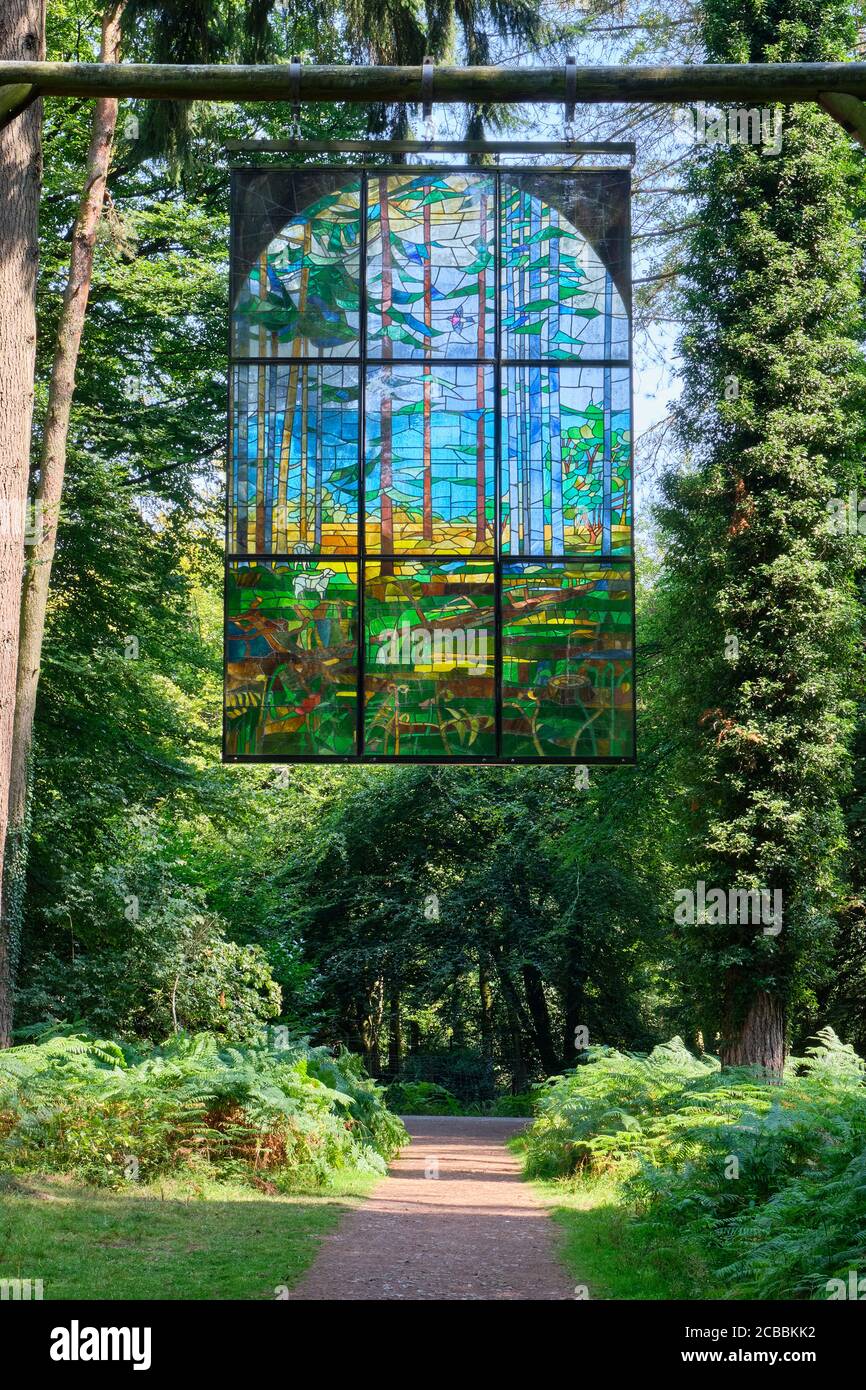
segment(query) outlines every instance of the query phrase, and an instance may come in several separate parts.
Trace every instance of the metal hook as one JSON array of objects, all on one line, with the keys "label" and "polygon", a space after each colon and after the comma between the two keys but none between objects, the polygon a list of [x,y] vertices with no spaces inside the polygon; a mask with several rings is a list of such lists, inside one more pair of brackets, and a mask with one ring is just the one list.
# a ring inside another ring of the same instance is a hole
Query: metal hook
[{"label": "metal hook", "polygon": [[565,106],[564,119],[566,140],[575,140],[575,131],[574,127],[577,92],[577,67],[576,56],[570,54],[566,57],[565,72]]},{"label": "metal hook", "polygon": [[293,54],[289,66],[289,82],[292,101],[292,122],[290,126],[290,140],[302,140],[300,94],[301,60],[299,56]]},{"label": "metal hook", "polygon": [[431,56],[424,56],[422,63],[422,74],[421,78],[422,96],[422,115],[424,123],[424,138],[429,144],[434,138],[434,131],[432,105],[433,101],[433,84],[434,62]]}]

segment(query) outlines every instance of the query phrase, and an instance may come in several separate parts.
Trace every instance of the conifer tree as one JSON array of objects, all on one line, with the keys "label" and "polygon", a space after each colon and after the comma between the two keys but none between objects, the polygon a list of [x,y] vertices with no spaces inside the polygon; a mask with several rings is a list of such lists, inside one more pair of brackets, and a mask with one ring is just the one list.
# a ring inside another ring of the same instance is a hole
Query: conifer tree
[{"label": "conifer tree", "polygon": [[[742,143],[696,144],[690,181],[699,216],[690,240],[684,289],[683,384],[678,423],[686,466],[666,479],[660,517],[669,548],[660,598],[665,612],[669,716],[679,747],[688,872],[711,888],[782,891],[782,921],[769,925],[709,919],[685,930],[693,987],[720,1034],[724,1064],[757,1064],[776,1074],[783,1066],[789,1005],[809,992],[825,960],[831,935],[828,887],[843,836],[839,804],[849,766],[852,703],[860,680],[854,583],[856,542],[828,526],[828,504],[858,485],[864,442],[859,240],[851,210],[857,202],[858,161],[845,134],[822,110],[807,104],[782,109],[782,149]],[[706,57],[716,62],[829,61],[850,57],[855,37],[848,4],[832,0],[819,9],[804,0],[706,0],[704,19]]]}]

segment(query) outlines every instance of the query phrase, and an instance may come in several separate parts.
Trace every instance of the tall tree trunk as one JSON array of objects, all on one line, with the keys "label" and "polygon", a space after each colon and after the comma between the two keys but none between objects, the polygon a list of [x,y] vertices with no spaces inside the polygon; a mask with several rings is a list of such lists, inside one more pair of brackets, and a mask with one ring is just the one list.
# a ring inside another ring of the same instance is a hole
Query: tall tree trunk
[{"label": "tall tree trunk", "polygon": [[[759,991],[752,997],[744,1014],[737,1013],[733,1004],[729,1004],[720,1055],[723,1068],[750,1065],[758,1065],[772,1078],[781,1080],[785,1058],[786,1024],[785,1009],[782,1000],[764,991]],[[729,997],[736,994],[736,982],[732,977],[729,984]]]},{"label": "tall tree trunk", "polygon": [[520,1094],[526,1090],[528,1084],[526,1067],[524,1058],[521,1028],[519,1015],[508,992],[504,990],[504,998],[511,1049],[512,1094]]},{"label": "tall tree trunk", "polygon": [[401,1068],[403,1047],[402,1038],[400,1003],[400,992],[395,986],[390,992],[389,1003],[389,1038],[388,1065],[389,1073],[392,1079],[397,1076]]},{"label": "tall tree trunk", "polygon": [[[100,98],[94,105],[84,187],[73,229],[69,273],[57,330],[35,499],[41,510],[41,535],[26,564],[20,608],[19,649],[8,805],[8,842],[12,864],[3,876],[2,913],[5,923],[19,918],[23,883],[29,766],[49,588],[65,472],[68,438],[76,371],[91,284],[95,241],[103,207],[118,110],[116,98]],[[110,63],[118,62],[121,38],[120,22],[125,0],[104,12],[99,61]]]},{"label": "tall tree trunk", "polygon": [[563,1051],[563,1062],[566,1067],[574,1064],[578,1050],[575,1039],[577,1027],[586,1024],[585,993],[586,974],[583,965],[583,937],[579,928],[573,927],[566,956],[565,981],[563,994],[564,1016]]},{"label": "tall tree trunk", "polygon": [[[41,182],[42,103],[38,100],[0,132],[0,394],[0,881],[3,881],[13,743],[21,587],[24,564],[24,535],[34,383],[36,334],[35,297],[38,245],[38,213]],[[45,59],[45,0],[4,0],[0,8],[0,56],[10,61]],[[12,1043],[14,935],[4,913],[0,917],[0,1047]]]},{"label": "tall tree trunk", "polygon": [[494,1049],[493,992],[486,962],[479,960],[480,1030],[481,1054],[486,1058],[492,1058]]},{"label": "tall tree trunk", "polygon": [[496,966],[505,1007],[511,1046],[512,1066],[512,1090],[516,1095],[527,1089],[528,1079],[523,1044],[523,1032],[531,1032],[531,1024],[522,1005],[517,989],[502,959],[496,958]]},{"label": "tall tree trunk", "polygon": [[532,1020],[535,1040],[544,1070],[548,1076],[556,1073],[559,1068],[559,1060],[553,1044],[550,1018],[541,973],[534,964],[524,963],[522,971],[527,1002]]},{"label": "tall tree trunk", "polygon": [[466,1045],[466,1036],[465,1019],[458,1004],[455,1011],[452,1015],[451,1046],[456,1049],[463,1050]]}]

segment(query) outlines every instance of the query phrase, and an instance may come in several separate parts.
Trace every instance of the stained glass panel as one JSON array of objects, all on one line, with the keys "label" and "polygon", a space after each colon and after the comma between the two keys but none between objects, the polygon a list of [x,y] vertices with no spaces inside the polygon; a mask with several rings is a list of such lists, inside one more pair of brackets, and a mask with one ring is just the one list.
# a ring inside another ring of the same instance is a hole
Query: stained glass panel
[{"label": "stained glass panel", "polygon": [[370,177],[368,198],[367,315],[367,349],[369,358],[492,358],[495,338],[495,209],[493,176],[468,174],[407,174]]},{"label": "stained glass panel", "polygon": [[501,501],[503,553],[528,555],[629,555],[631,548],[631,444],[629,375],[626,369],[510,366],[503,371]]},{"label": "stained glass panel", "polygon": [[624,176],[618,171],[599,172],[596,177],[535,175],[503,179],[501,197],[502,239],[502,273],[501,296],[503,355],[509,359],[547,360],[584,358],[624,360],[629,354],[627,221],[628,197],[612,196]]},{"label": "stained glass panel", "polygon": [[434,757],[474,757],[496,754],[495,705],[494,567],[491,562],[467,561],[435,562],[398,560],[366,563],[365,600],[365,751],[371,754]]},{"label": "stained glass panel", "polygon": [[334,175],[316,180],[299,173],[296,185],[279,176],[279,171],[263,172],[241,185],[244,204],[233,260],[234,297],[233,346],[234,356],[262,357],[349,357],[358,355],[360,292],[360,179]]},{"label": "stained glass panel", "polygon": [[240,561],[229,565],[227,577],[226,751],[230,755],[286,756],[343,755],[355,753],[357,706],[357,565],[338,561],[304,561],[258,564]]},{"label": "stained glass panel", "polygon": [[365,494],[367,545],[369,553],[415,553],[492,554],[494,549],[494,368],[406,365],[368,369],[366,388],[366,469]]},{"label": "stained glass panel", "polygon": [[231,280],[232,330],[228,460],[225,757],[229,760],[631,761],[634,757],[629,196],[629,170],[282,169],[275,167],[233,173]]},{"label": "stained glass panel", "polygon": [[357,552],[358,510],[358,368],[335,365],[236,365],[232,378],[232,445],[229,481],[229,546],[234,553]]},{"label": "stained glass panel", "polygon": [[503,567],[502,590],[503,678],[502,751],[503,756],[571,757],[581,759],[633,757],[633,724],[632,575],[628,567],[603,569],[579,564],[506,563]]}]

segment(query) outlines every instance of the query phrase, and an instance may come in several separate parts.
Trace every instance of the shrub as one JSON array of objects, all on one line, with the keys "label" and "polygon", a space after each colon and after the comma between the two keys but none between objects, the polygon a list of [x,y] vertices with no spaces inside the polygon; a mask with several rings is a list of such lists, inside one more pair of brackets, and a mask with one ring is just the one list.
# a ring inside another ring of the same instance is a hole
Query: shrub
[{"label": "shrub", "polygon": [[527,1163],[532,1176],[562,1176],[584,1168],[601,1170],[641,1154],[649,1156],[664,1139],[672,1111],[676,1113],[683,1097],[720,1071],[716,1059],[695,1059],[677,1037],[646,1055],[622,1053],[608,1047],[590,1047],[588,1063],[553,1079],[537,1089],[537,1118],[527,1137]]},{"label": "shrub", "polygon": [[483,1106],[493,1101],[496,1091],[493,1061],[469,1048],[428,1048],[422,1052],[411,1054],[405,1058],[398,1081],[431,1082],[444,1087],[457,1097],[464,1106]]},{"label": "shrub", "polygon": [[89,1183],[118,1185],[131,1179],[147,1180],[185,1166],[223,1165],[254,1178],[263,1173],[279,1185],[326,1182],[338,1169],[384,1172],[386,1160],[406,1138],[403,1126],[385,1107],[381,1091],[364,1073],[359,1060],[347,1054],[336,1057],[301,1040],[279,1048],[267,1040],[233,1047],[208,1034],[180,1035],[158,1048],[145,1049],[77,1036],[52,1037],[0,1053],[0,1138],[7,1167],[69,1173]]},{"label": "shrub", "polygon": [[623,1181],[622,1193],[640,1239],[660,1259],[666,1252],[695,1254],[725,1298],[828,1298],[828,1281],[862,1269],[866,1255],[866,1091],[863,1061],[829,1029],[823,1029],[803,1059],[791,1059],[783,1084],[772,1084],[747,1068],[723,1073],[714,1058],[695,1059],[677,1038],[646,1056],[591,1048],[589,1063],[541,1088],[538,1117],[525,1138],[529,1173],[564,1176],[613,1171]]},{"label": "shrub", "polygon": [[444,1087],[435,1083],[428,1082],[396,1081],[387,1088],[386,1099],[389,1108],[396,1113],[416,1115],[458,1115],[462,1113],[460,1100]]},{"label": "shrub", "polygon": [[538,1094],[535,1090],[516,1094],[506,1094],[497,1098],[490,1111],[493,1116],[522,1118],[534,1116],[537,1112],[537,1104]]},{"label": "shrub", "polygon": [[783,1087],[766,1086],[766,1102],[760,1111],[683,1131],[681,1142],[642,1167],[629,1184],[648,1238],[662,1244],[684,1225],[692,1242],[702,1246],[728,1298],[827,1298],[829,1280],[846,1277],[851,1269],[863,1270],[866,1253],[866,1092],[863,1062],[828,1029],[824,1029],[804,1059],[793,1060]]}]

